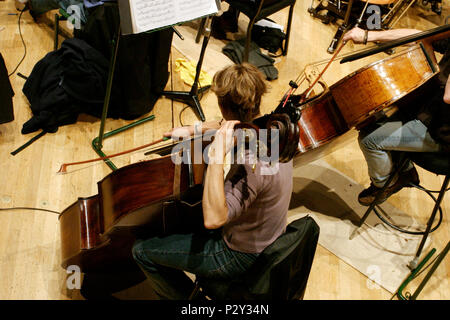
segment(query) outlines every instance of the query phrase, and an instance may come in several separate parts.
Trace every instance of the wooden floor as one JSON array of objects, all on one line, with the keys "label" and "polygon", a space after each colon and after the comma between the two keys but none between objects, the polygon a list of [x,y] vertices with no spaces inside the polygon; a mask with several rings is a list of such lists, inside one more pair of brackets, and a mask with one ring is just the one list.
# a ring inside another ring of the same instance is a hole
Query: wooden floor
[{"label": "wooden floor", "polygon": [[[15,93],[14,102],[15,121],[0,125],[0,208],[33,207],[44,208],[60,212],[81,196],[89,196],[97,193],[96,182],[112,171],[104,163],[82,166],[65,175],[56,174],[62,163],[97,157],[91,146],[92,139],[98,135],[100,121],[95,118],[81,116],[76,124],[60,127],[56,133],[48,134],[15,156],[9,153],[30,139],[35,134],[21,135],[21,127],[31,116],[29,105],[22,92],[24,80],[15,74],[10,77]],[[80,299],[80,295],[66,288],[67,273],[60,266],[60,240],[58,214],[29,210],[0,211],[0,299]],[[295,79],[306,64],[330,57],[326,50],[336,30],[336,25],[325,25],[307,13],[310,0],[298,0],[295,8],[289,54],[276,64],[280,78],[269,83],[271,89],[264,102],[263,111],[268,113],[275,108],[279,100],[287,89],[289,80]],[[322,247],[318,246],[304,299],[368,299],[385,300],[391,298],[391,294],[385,290],[375,286],[367,278]],[[105,141],[103,150],[108,154],[141,145],[160,138],[163,132],[180,125],[179,115],[184,105],[160,98],[151,113],[156,119]],[[28,76],[34,65],[47,53],[53,50],[53,31],[45,22],[35,23],[29,13],[24,12],[21,23],[23,36],[27,46],[27,56],[17,71]],[[23,55],[23,48],[17,25],[18,16],[7,14],[16,12],[13,1],[0,2],[0,51],[5,59],[8,70],[12,71]],[[339,149],[323,158],[330,164],[362,185],[368,186],[367,167],[356,142],[352,140]],[[401,192],[389,199],[391,203],[424,223],[433,205],[424,193],[413,190]],[[450,260],[447,256],[418,298],[423,299],[450,299],[449,277]],[[440,24],[449,12],[447,5],[441,17],[422,7],[418,6],[411,9],[398,26],[426,29]],[[344,65],[334,63],[324,77],[329,86],[349,73],[385,55],[379,55]],[[434,246],[439,251],[443,249],[449,239],[450,229],[449,219],[450,199],[447,195],[443,205],[444,219],[441,226],[433,235]],[[218,118],[220,113],[213,93],[206,93],[201,100],[207,120]],[[433,190],[439,189],[443,179],[418,168],[422,183]],[[115,164],[120,167],[145,159],[142,152],[114,159]],[[166,86],[170,90],[189,90],[175,73]],[[105,131],[109,131],[129,123],[128,121],[107,119]],[[188,108],[182,115],[182,123],[191,125],[197,118]],[[283,24],[286,20],[287,10],[273,16],[276,22]],[[348,44],[343,51],[348,52],[362,47]],[[180,53],[172,49],[171,67]],[[409,290],[413,290],[416,284],[412,284]]]}]

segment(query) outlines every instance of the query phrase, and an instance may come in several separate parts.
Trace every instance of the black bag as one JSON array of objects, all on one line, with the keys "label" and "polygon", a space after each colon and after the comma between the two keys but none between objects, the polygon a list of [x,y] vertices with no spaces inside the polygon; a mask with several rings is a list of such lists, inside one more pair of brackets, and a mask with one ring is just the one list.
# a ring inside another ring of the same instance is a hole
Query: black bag
[{"label": "black bag", "polygon": [[286,37],[286,34],[279,29],[278,28],[264,27],[258,25],[254,25],[252,31],[252,40],[261,48],[267,49],[270,53],[274,54],[281,48],[282,50],[282,45],[283,41]]},{"label": "black bag", "polygon": [[[59,126],[75,123],[79,114],[84,113],[95,115],[101,113],[106,89],[106,82],[108,70],[108,61],[97,51],[80,39],[71,38],[64,41],[59,49],[46,54],[44,58],[37,62],[25,83],[22,90],[29,102],[33,117],[23,125],[22,134],[26,134],[41,129],[47,132],[56,132]],[[118,111],[111,107],[108,111],[108,116],[118,117]]]}]

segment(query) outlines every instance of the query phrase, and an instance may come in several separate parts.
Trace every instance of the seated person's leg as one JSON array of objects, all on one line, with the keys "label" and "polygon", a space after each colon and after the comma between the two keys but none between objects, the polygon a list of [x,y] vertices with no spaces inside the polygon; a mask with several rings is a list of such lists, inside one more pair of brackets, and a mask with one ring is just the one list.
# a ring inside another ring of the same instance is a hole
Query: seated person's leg
[{"label": "seated person's leg", "polygon": [[[361,204],[368,205],[372,202],[376,195],[385,184],[396,165],[392,152],[398,151],[413,152],[438,152],[440,148],[438,144],[432,139],[425,126],[418,120],[413,120],[404,124],[400,121],[393,121],[387,122],[370,133],[366,131],[362,130],[359,137],[359,144],[367,163],[369,175],[372,183],[370,187],[362,192],[358,198]],[[410,162],[399,177],[397,181],[393,181],[391,185],[382,199],[383,200],[411,183],[419,183],[417,172]]]},{"label": "seated person's leg", "polygon": [[[243,273],[256,258],[257,254],[247,254],[234,251],[228,248],[222,238],[220,230],[215,231],[189,234],[177,234],[164,237],[157,237],[137,241],[133,247],[133,257],[147,276],[157,296],[163,299],[187,299],[194,289],[193,282],[182,270],[207,278],[232,278]],[[239,255],[246,255],[244,259]]]}]

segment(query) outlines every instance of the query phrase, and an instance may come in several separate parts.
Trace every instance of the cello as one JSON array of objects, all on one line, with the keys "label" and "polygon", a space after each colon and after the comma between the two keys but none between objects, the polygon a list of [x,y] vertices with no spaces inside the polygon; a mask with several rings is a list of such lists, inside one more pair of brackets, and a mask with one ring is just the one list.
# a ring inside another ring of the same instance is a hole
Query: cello
[{"label": "cello", "polygon": [[[334,143],[340,143],[344,134],[355,128],[359,129],[368,124],[385,112],[389,108],[393,107],[404,108],[415,99],[430,92],[436,84],[439,69],[434,55],[431,51],[429,45],[421,42],[410,47],[396,54],[370,64],[348,75],[329,87],[322,85],[324,89],[319,95],[304,101],[305,92],[298,95],[285,95],[277,108],[278,112],[283,109],[283,105],[290,104],[300,110],[301,116],[298,125],[300,129],[300,139],[296,156],[294,158],[294,166],[300,166],[315,160],[332,150]],[[447,25],[423,32],[372,48],[363,51],[344,58],[341,63],[387,50],[394,47],[426,38],[435,40],[437,37],[444,38],[449,36],[450,25]]]},{"label": "cello", "polygon": [[[98,182],[98,194],[90,197],[80,198],[59,215],[62,250],[62,267],[66,269],[71,265],[76,265],[84,273],[115,269],[122,270],[135,264],[130,251],[136,237],[156,236],[179,232],[196,230],[203,227],[201,212],[202,186],[206,163],[196,159],[203,159],[204,150],[210,144],[210,139],[194,138],[183,142],[183,148],[165,147],[160,158],[143,161],[117,169]],[[271,156],[273,151],[271,142],[264,145],[258,135],[260,129],[276,129],[277,135],[269,136],[268,141],[279,140],[277,153],[279,162],[291,161],[295,153],[299,135],[298,128],[288,115],[282,114],[271,114],[259,118],[250,123],[236,124],[236,129],[253,130],[253,134],[245,142],[250,145],[253,138],[258,144],[258,151]],[[202,148],[196,148],[194,143],[200,139]]]}]

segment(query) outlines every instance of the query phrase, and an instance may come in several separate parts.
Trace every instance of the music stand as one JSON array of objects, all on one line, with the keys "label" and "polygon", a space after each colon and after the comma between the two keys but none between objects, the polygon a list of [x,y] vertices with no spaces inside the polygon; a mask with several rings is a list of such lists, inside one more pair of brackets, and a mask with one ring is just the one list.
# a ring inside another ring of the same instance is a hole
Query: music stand
[{"label": "music stand", "polygon": [[204,56],[208,42],[210,37],[212,16],[207,16],[206,19],[204,31],[204,37],[198,63],[197,63],[195,79],[191,89],[189,92],[179,91],[163,91],[162,95],[170,99],[180,102],[184,103],[190,106],[201,120],[202,121],[206,120],[202,109],[200,103],[198,96],[199,92],[201,94],[210,88],[210,86],[202,87],[199,90],[199,79]]},{"label": "music stand", "polygon": [[[93,139],[92,146],[95,152],[101,157],[106,157],[107,155],[102,151],[103,145],[103,140],[114,135],[122,132],[136,126],[148,121],[152,120],[156,117],[152,115],[106,133],[104,133],[105,124],[107,116],[109,105],[112,89],[113,80],[118,52],[119,45],[119,41],[121,36],[121,32],[120,23],[119,24],[115,40],[112,44],[112,49],[107,82],[105,97],[100,124],[99,133],[97,137]],[[104,161],[110,168],[113,171],[117,170],[117,168],[110,159],[105,159]]]}]

